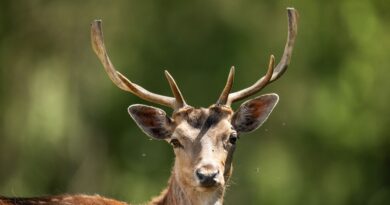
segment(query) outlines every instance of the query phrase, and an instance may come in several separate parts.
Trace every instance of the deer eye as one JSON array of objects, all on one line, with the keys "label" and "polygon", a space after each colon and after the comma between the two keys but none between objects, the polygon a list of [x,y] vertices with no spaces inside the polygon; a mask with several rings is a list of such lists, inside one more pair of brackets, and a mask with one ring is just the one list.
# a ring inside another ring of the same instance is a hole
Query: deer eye
[{"label": "deer eye", "polygon": [[182,147],[182,146],[178,139],[172,139],[170,142],[170,143],[174,148],[178,148]]},{"label": "deer eye", "polygon": [[237,140],[238,140],[238,136],[236,132],[234,132],[230,134],[229,138],[229,142],[234,145],[235,145]]}]

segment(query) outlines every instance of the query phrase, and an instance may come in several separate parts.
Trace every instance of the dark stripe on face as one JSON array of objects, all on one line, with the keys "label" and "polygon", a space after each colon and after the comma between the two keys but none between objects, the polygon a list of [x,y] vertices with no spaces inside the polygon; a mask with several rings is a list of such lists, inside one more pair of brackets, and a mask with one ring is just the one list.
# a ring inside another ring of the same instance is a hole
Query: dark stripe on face
[{"label": "dark stripe on face", "polygon": [[227,180],[229,179],[232,172],[232,167],[233,155],[235,150],[235,146],[233,146],[229,149],[227,158],[225,162],[225,170],[224,175],[225,181],[229,181]]},{"label": "dark stripe on face", "polygon": [[203,109],[194,109],[190,111],[192,112],[186,113],[185,118],[188,124],[193,127],[197,129],[200,129],[204,123],[207,118],[207,110]]},{"label": "dark stripe on face", "polygon": [[213,107],[209,109],[209,115],[204,122],[201,128],[201,130],[196,139],[199,140],[200,140],[207,131],[212,127],[218,124],[220,121],[225,115],[220,108],[216,107]]}]

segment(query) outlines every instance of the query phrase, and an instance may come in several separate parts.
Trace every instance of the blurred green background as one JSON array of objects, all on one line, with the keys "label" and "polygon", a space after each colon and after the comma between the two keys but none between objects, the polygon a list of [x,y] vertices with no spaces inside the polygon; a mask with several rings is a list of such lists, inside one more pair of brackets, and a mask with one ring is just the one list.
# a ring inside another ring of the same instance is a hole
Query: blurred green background
[{"label": "blurred green background", "polygon": [[390,3],[386,0],[330,0],[326,1],[300,0],[196,0],[187,2],[176,0],[98,0],[70,1],[48,0],[2,0],[0,7],[0,194],[11,196],[29,196],[68,193],[95,193],[134,203],[142,202],[159,193],[166,185],[174,157],[170,146],[163,142],[149,140],[129,117],[126,110],[128,105],[138,103],[151,104],[119,89],[109,80],[90,46],[89,25],[94,18],[103,18],[106,45],[113,62],[119,70],[135,82],[154,92],[170,95],[170,90],[162,72],[167,68],[175,78],[189,103],[196,107],[206,107],[215,102],[223,87],[231,64],[236,66],[235,91],[251,84],[264,74],[270,53],[279,60],[283,50],[287,32],[286,7],[293,6],[300,12],[299,32],[290,68],[280,80],[266,88],[262,93],[277,92],[281,98],[279,104],[265,125],[255,132],[241,137],[235,156],[235,171],[226,195],[226,204],[303,205],[390,204],[390,111],[389,107],[390,70]]}]

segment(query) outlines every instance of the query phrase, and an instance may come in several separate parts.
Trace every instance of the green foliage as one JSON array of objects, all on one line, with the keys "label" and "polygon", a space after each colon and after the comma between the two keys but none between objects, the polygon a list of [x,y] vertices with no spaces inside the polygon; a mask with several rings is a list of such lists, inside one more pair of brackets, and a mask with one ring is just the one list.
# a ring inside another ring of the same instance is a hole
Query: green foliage
[{"label": "green foliage", "polygon": [[226,204],[264,204],[273,205],[330,204],[334,205],[357,204],[379,205],[390,203],[390,143],[389,80],[390,26],[389,4],[386,0],[270,1],[197,0],[189,2],[175,0],[117,1],[52,1],[38,0],[32,1],[11,0],[0,2],[0,168],[0,194],[14,196],[27,196],[66,193],[95,193],[137,203],[147,200],[165,187],[173,160],[172,151],[167,144],[149,139],[139,130],[126,113],[128,104],[141,103],[150,104],[118,89],[111,83],[91,49],[89,35],[89,23],[96,18],[102,18],[107,47],[115,66],[134,81],[155,92],[170,96],[169,87],[163,76],[163,70],[168,68],[180,86],[188,102],[197,107],[213,104],[224,85],[230,66],[236,65],[236,78],[234,89],[240,89],[249,85],[265,72],[269,55],[281,56],[287,32],[285,7],[294,6],[300,12],[299,33],[289,70],[278,82],[268,87],[265,92],[277,92],[282,99],[266,124],[259,130],[240,139],[235,157],[235,172],[226,196]]}]

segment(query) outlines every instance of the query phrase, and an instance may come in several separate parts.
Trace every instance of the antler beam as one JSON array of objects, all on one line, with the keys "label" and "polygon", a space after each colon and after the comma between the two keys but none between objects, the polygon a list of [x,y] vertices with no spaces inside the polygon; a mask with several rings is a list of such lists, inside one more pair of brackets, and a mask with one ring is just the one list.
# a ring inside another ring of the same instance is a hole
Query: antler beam
[{"label": "antler beam", "polygon": [[[247,88],[229,94],[226,101],[226,105],[229,106],[234,102],[243,99],[256,93],[263,89],[267,85],[272,82],[278,79],[287,69],[290,62],[291,56],[293,49],[297,33],[298,25],[298,12],[293,8],[287,8],[288,24],[288,30],[287,41],[284,50],[283,55],[280,61],[274,69],[274,57],[275,56],[271,55],[268,68],[267,74],[261,78],[255,83],[251,86]],[[225,101],[220,99],[219,98],[218,102]]]},{"label": "antler beam", "polygon": [[170,85],[172,90],[175,97],[170,97],[157,94],[153,93],[134,83],[129,80],[123,75],[115,69],[108,55],[105,47],[102,29],[102,24],[101,20],[94,20],[91,25],[91,41],[93,49],[103,65],[108,75],[113,82],[121,89],[130,92],[139,97],[145,100],[155,103],[170,107],[176,110],[187,105],[179,89],[171,75],[166,71],[166,76]]}]

